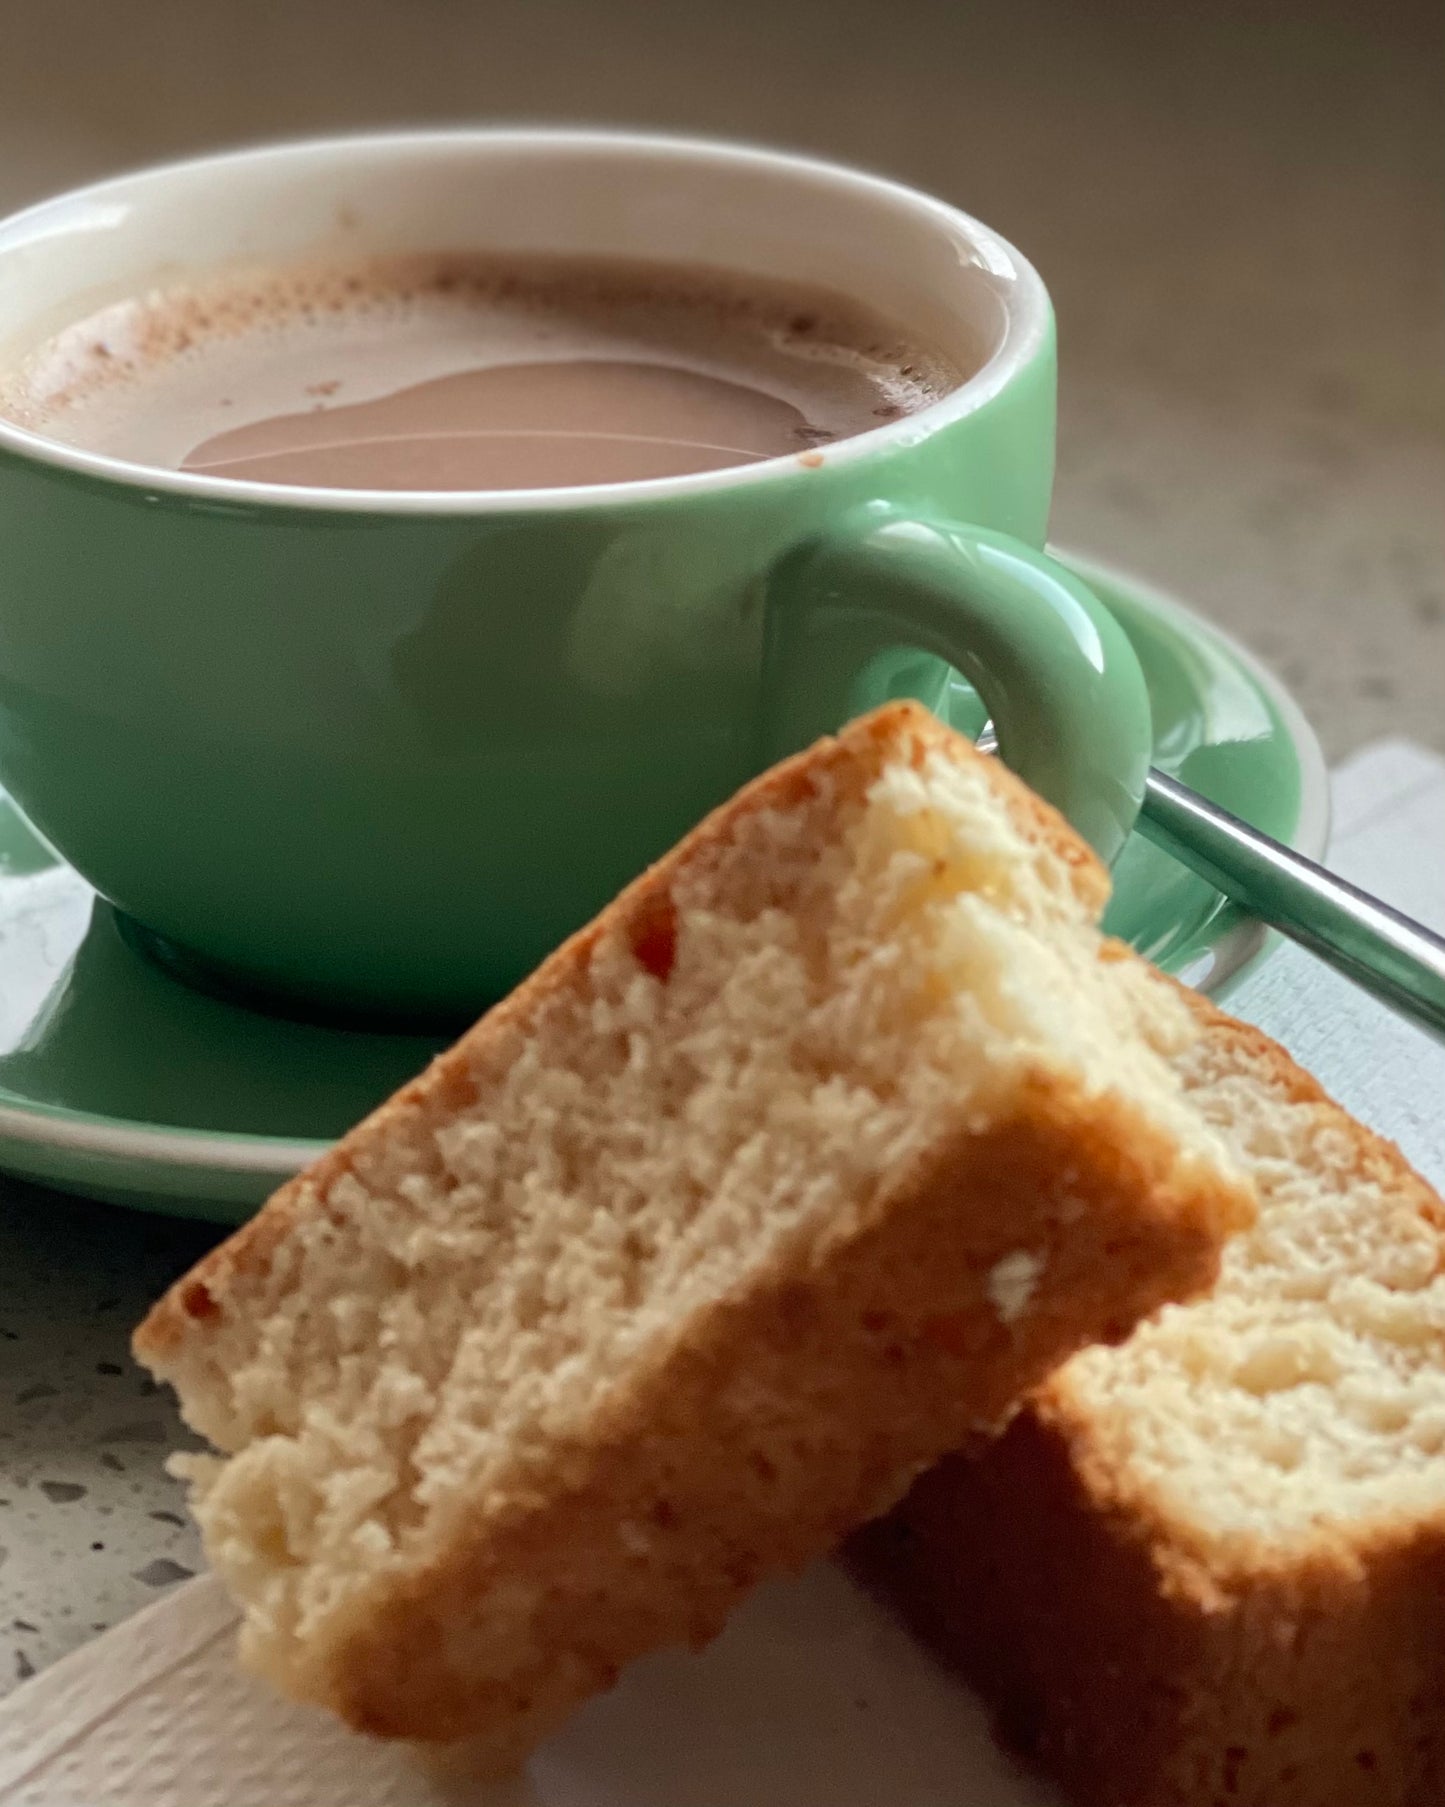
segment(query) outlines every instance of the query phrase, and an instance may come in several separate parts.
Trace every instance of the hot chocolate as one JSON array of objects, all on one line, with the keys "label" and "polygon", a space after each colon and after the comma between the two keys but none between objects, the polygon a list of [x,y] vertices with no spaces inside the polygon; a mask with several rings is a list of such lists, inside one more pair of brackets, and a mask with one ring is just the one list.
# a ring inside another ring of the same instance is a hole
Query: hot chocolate
[{"label": "hot chocolate", "polygon": [[48,437],[134,462],[275,484],[387,490],[484,490],[597,484],[707,471],[810,450],[930,405],[967,374],[863,305],[828,293],[718,270],[615,260],[439,255],[234,273],[118,302],[53,336],[0,384],[0,411]]}]

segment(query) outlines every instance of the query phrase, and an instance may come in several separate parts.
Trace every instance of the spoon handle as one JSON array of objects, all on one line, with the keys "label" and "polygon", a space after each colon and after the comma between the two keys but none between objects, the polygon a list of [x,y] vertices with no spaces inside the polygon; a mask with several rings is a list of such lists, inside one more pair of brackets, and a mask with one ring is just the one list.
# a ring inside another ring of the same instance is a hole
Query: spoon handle
[{"label": "spoon handle", "polygon": [[1282,931],[1405,1016],[1438,1035],[1445,1036],[1445,939],[1201,797],[1193,790],[1155,769],[1150,772],[1138,825],[1140,832],[1260,919]]}]

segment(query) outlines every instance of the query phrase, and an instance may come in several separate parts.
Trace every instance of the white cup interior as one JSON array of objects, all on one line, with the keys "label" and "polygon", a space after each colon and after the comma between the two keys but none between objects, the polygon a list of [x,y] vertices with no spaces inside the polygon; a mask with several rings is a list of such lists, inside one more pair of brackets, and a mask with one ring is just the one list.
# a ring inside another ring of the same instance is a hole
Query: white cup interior
[{"label": "white cup interior", "polygon": [[[685,261],[817,284],[863,299],[975,374],[933,408],[845,443],[852,448],[968,410],[1007,381],[1046,329],[1049,306],[1037,273],[1011,246],[966,214],[905,187],[842,167],[748,147],[610,132],[530,129],[400,133],[274,145],[142,171],[43,203],[0,223],[0,369],[64,327],[117,299],[240,264],[439,250],[547,251]],[[0,436],[34,455],[129,475],[134,466],[46,441],[0,419]],[[164,481],[178,487],[253,488],[230,480],[169,471]],[[735,471],[665,481],[715,484]]]}]

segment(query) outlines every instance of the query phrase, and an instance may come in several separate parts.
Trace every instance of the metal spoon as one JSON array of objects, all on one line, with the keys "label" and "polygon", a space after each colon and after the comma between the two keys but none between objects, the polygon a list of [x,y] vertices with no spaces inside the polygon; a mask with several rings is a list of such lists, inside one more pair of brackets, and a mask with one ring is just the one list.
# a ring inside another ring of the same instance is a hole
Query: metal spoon
[{"label": "metal spoon", "polygon": [[[1157,769],[1150,769],[1138,824],[1140,832],[1254,915],[1302,945],[1406,1017],[1445,1038],[1445,938],[1256,829]],[[996,751],[997,739],[990,723],[978,740],[982,751]]]}]

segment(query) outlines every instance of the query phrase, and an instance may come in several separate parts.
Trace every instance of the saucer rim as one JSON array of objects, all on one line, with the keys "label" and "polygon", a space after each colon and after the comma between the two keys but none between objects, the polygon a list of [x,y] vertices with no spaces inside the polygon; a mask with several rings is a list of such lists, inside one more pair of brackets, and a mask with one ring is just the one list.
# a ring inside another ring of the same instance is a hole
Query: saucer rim
[{"label": "saucer rim", "polygon": [[[220,1133],[209,1130],[97,1117],[62,1106],[0,1104],[0,1143],[27,1144],[113,1162],[286,1180],[333,1146],[332,1140],[281,1138],[253,1132]],[[1162,612],[1203,631],[1224,647],[1265,694],[1294,750],[1298,764],[1298,812],[1288,845],[1314,859],[1324,853],[1330,822],[1329,771],[1319,739],[1296,699],[1283,683],[1247,646],[1165,589],[1114,563],[1074,549],[1050,544],[1049,553],[1088,582],[1117,586]],[[1270,943],[1270,930],[1256,920],[1243,916],[1208,944],[1203,956],[1178,976],[1213,995],[1238,978]]]},{"label": "saucer rim", "polygon": [[[1162,612],[1201,628],[1230,654],[1265,694],[1295,752],[1299,764],[1297,818],[1286,845],[1310,859],[1320,861],[1327,850],[1332,819],[1330,768],[1316,731],[1292,691],[1260,657],[1231,632],[1183,602],[1174,592],[1106,559],[1050,543],[1048,553],[1086,581],[1123,589]],[[1240,911],[1235,920],[1191,962],[1173,974],[1179,981],[1216,999],[1233,989],[1249,968],[1279,942],[1279,935],[1264,923]]]}]

